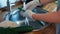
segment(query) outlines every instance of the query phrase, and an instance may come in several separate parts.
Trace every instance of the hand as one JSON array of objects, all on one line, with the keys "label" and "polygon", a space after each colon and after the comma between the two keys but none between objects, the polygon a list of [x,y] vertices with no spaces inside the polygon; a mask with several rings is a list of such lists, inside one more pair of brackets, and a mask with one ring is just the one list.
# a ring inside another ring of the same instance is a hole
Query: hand
[{"label": "hand", "polygon": [[6,28],[11,27],[17,27],[19,25],[17,23],[9,21],[4,21],[0,23],[0,27]]},{"label": "hand", "polygon": [[35,13],[30,10],[25,10],[27,11],[23,13],[23,16],[27,17],[32,18],[32,15],[35,14]]}]

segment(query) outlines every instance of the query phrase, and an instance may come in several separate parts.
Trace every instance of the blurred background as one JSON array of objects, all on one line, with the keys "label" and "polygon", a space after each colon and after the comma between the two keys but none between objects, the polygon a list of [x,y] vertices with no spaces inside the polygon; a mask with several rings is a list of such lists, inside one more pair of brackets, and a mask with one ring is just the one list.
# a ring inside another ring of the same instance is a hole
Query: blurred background
[{"label": "blurred background", "polygon": [[[50,24],[46,22],[41,21],[41,22],[37,23],[36,21],[35,22],[31,22],[29,24],[34,27],[34,31],[28,32],[23,34],[56,34],[56,28],[54,22],[53,24]],[[52,12],[52,9],[51,8],[53,8],[53,9],[56,8],[57,4],[54,2],[53,3],[50,3],[44,6],[38,6],[35,8],[32,11],[37,13],[47,13],[48,12],[48,13],[51,13]],[[7,0],[0,0],[0,22],[3,22],[4,21],[5,15],[4,14],[6,14],[6,12],[9,12],[9,6],[7,6]],[[9,0],[10,3],[10,7],[13,7],[11,9],[13,9],[13,11],[17,10],[19,8],[23,6],[23,3],[22,0]],[[33,0],[28,0],[26,1],[26,5],[29,2]],[[44,23],[45,25],[41,26],[41,23]],[[40,7],[42,7],[41,9]],[[47,27],[45,28],[45,26]],[[13,15],[13,16],[15,16]],[[52,6],[53,5],[53,6]],[[51,6],[51,7],[50,6]],[[49,8],[48,7],[49,7]],[[48,9],[47,9],[48,8]],[[18,12],[18,11],[17,11]],[[13,13],[13,12],[12,12]],[[19,18],[19,17],[18,17]],[[36,30],[35,30],[36,29]]]}]

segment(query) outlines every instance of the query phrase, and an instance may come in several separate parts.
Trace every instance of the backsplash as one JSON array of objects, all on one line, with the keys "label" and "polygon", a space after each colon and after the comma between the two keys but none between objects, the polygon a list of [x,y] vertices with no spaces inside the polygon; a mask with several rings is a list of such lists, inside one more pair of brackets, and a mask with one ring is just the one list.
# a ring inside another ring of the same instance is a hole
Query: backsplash
[{"label": "backsplash", "polygon": [[[2,8],[6,6],[7,6],[7,0],[0,0],[0,8]],[[9,0],[11,4],[12,3],[15,3],[16,1],[20,1],[18,0]]]}]

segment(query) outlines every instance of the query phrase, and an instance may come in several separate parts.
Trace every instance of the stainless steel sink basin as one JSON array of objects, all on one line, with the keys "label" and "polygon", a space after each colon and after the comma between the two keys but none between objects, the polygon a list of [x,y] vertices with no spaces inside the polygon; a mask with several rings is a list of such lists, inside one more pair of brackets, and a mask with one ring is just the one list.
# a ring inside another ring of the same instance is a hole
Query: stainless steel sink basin
[{"label": "stainless steel sink basin", "polygon": [[[41,30],[48,26],[49,25],[51,25],[49,23],[41,21],[39,22],[31,20],[29,20],[29,25],[33,27],[34,27],[34,31]],[[45,9],[34,8],[32,11],[36,13],[47,13],[49,11],[43,10]],[[0,22],[4,21],[4,20],[3,16],[5,12],[1,12],[3,13],[0,13]],[[42,22],[43,25],[41,25]],[[23,21],[24,23],[24,20]]]}]

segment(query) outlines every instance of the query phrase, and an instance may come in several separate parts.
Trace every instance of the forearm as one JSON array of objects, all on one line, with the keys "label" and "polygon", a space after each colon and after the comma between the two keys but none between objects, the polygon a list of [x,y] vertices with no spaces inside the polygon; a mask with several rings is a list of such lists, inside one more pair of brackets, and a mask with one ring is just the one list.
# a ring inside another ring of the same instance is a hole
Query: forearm
[{"label": "forearm", "polygon": [[57,22],[58,24],[60,21],[60,17],[57,12],[53,12],[53,13],[41,14],[34,14],[33,13],[32,18],[36,20],[41,20],[46,22],[55,23]]}]

